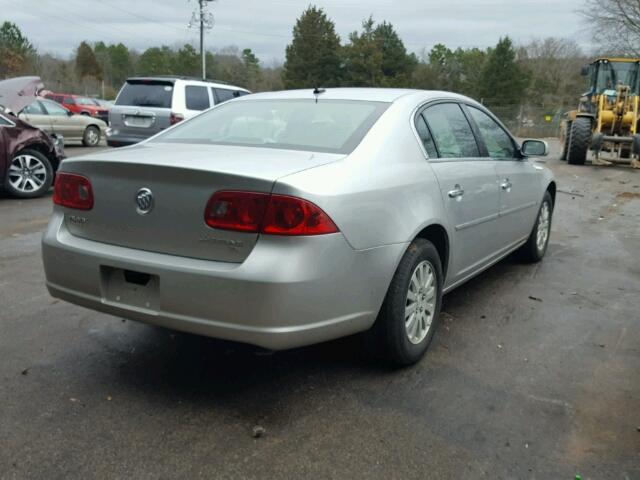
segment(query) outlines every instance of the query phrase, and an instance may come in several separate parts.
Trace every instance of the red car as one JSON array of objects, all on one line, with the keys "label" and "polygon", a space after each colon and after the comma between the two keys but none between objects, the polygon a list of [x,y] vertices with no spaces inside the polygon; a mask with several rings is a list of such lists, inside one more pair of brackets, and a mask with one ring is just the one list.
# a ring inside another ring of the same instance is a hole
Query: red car
[{"label": "red car", "polygon": [[90,98],[82,96],[69,94],[48,93],[44,96],[61,104],[74,113],[79,114],[88,115],[102,120],[108,124],[109,110],[98,105]]}]

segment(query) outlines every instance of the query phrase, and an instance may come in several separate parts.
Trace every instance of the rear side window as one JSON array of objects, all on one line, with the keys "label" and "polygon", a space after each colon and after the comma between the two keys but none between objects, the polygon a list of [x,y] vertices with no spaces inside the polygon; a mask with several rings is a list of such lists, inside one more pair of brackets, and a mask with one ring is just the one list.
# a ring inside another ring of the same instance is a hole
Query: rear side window
[{"label": "rear side window", "polygon": [[214,88],[215,95],[217,103],[221,103],[230,100],[239,96],[238,92],[230,89]]},{"label": "rear side window", "polygon": [[515,149],[512,141],[510,137],[499,124],[486,114],[478,109],[472,107],[468,107],[471,116],[477,125],[488,151],[490,157],[498,159],[505,158],[512,159],[515,155]]},{"label": "rear side window", "polygon": [[437,158],[438,154],[433,139],[425,121],[421,114],[419,115],[416,121],[416,127],[418,134],[427,153],[430,158]]},{"label": "rear side window", "polygon": [[199,111],[204,110],[210,107],[209,95],[206,86],[185,86],[185,96],[186,108],[189,110],[197,110]]},{"label": "rear side window", "polygon": [[149,80],[131,80],[126,82],[118,96],[115,103],[117,105],[164,108],[171,108],[173,92],[173,84],[168,82]]},{"label": "rear side window", "polygon": [[466,158],[479,157],[479,150],[472,129],[459,105],[452,103],[444,103],[435,105],[426,109],[423,113],[434,139],[440,158]]},{"label": "rear side window", "polygon": [[58,95],[53,98],[56,102],[61,103],[63,103],[63,97]]}]

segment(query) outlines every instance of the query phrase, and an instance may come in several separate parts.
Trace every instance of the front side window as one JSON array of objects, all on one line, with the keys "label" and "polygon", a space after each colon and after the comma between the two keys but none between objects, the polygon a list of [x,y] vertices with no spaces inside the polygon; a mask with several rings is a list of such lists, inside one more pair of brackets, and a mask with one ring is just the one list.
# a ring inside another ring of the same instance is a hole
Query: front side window
[{"label": "front side window", "polygon": [[515,149],[512,141],[510,137],[501,126],[485,113],[473,107],[468,107],[471,116],[476,123],[486,146],[490,157],[498,159],[513,158],[515,155]]},{"label": "front side window", "polygon": [[197,110],[199,111],[204,110],[210,107],[209,96],[206,86],[185,86],[185,94],[186,108],[189,110]]},{"label": "front side window", "polygon": [[69,116],[68,110],[56,103],[51,101],[43,101],[44,106],[47,111],[49,115],[58,116]]},{"label": "front side window", "polygon": [[69,97],[65,97],[63,103],[63,104],[68,105],[73,105],[74,103],[74,102],[73,98]]},{"label": "front side window", "polygon": [[0,116],[0,126],[11,126],[14,124],[0,114]]},{"label": "front side window", "polygon": [[435,105],[426,109],[423,113],[425,119],[433,136],[440,158],[471,158],[480,156],[477,144],[471,128],[460,106],[454,103],[444,103]]},{"label": "front side window", "polygon": [[22,111],[22,113],[29,115],[42,115],[46,114],[43,110],[40,103],[41,102],[35,101],[25,107]]},{"label": "front side window", "polygon": [[155,142],[189,143],[246,146],[337,153],[350,153],[358,144],[388,106],[388,103],[367,101],[325,100],[316,101],[311,99],[271,99],[269,100],[249,100],[230,102],[199,115],[156,137]]}]

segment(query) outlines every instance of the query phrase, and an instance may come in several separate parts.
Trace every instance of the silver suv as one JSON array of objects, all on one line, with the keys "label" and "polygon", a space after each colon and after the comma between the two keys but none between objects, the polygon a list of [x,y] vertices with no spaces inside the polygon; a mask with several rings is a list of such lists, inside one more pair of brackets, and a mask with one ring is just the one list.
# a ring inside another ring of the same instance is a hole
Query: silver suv
[{"label": "silver suv", "polygon": [[115,105],[110,109],[109,118],[110,128],[107,132],[107,145],[116,147],[134,144],[153,135],[184,119],[189,118],[212,106],[237,97],[249,94],[249,91],[240,87],[182,77],[135,77],[127,80],[116,98]]}]

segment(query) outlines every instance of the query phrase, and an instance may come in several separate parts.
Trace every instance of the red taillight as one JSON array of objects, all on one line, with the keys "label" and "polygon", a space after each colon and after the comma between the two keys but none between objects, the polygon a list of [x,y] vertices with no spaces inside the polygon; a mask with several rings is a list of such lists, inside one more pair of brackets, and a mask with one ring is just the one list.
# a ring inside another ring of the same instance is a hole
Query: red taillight
[{"label": "red taillight", "polygon": [[300,198],[281,195],[272,195],[266,212],[262,228],[262,232],[267,234],[288,235],[316,235],[334,233],[338,231],[336,226],[326,213],[313,203]]},{"label": "red taillight", "polygon": [[172,125],[176,124],[181,121],[184,120],[184,116],[180,114],[172,112],[170,114],[170,124]]},{"label": "red taillight", "polygon": [[205,212],[205,221],[210,227],[219,229],[279,235],[318,235],[338,232],[336,226],[326,213],[314,204],[306,200],[290,196],[252,192],[228,191],[221,191],[215,193],[208,202]]},{"label": "red taillight", "polygon": [[227,230],[231,230],[257,233],[260,229],[264,215],[269,199],[269,194],[250,192],[228,191],[216,192],[210,199],[205,210],[205,221],[210,227]]},{"label": "red taillight", "polygon": [[76,174],[61,172],[56,175],[54,187],[53,201],[55,204],[70,208],[84,210],[88,210],[92,209],[94,201],[91,183],[86,177]]}]

